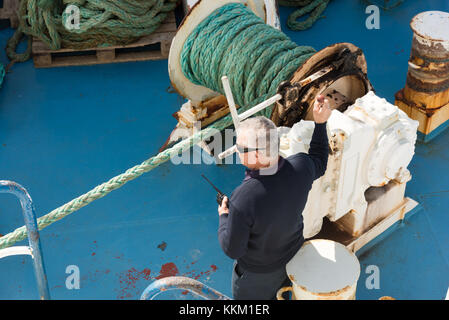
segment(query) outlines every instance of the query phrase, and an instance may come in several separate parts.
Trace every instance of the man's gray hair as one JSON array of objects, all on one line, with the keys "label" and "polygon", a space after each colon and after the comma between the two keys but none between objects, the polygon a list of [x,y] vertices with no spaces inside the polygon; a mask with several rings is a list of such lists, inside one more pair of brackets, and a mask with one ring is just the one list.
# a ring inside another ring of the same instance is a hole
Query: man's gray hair
[{"label": "man's gray hair", "polygon": [[274,159],[278,157],[279,147],[279,138],[277,128],[273,122],[269,119],[263,116],[259,116],[251,118],[242,121],[236,131],[237,137],[240,135],[245,135],[248,141],[248,145],[244,147],[255,148],[265,148],[265,150],[259,150],[268,158]]}]

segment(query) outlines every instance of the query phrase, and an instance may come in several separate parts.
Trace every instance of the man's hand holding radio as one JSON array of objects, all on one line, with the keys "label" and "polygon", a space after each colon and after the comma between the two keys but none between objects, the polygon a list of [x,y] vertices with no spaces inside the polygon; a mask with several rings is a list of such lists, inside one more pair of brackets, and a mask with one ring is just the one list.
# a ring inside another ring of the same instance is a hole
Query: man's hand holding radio
[{"label": "man's hand holding radio", "polygon": [[219,205],[218,210],[219,215],[226,214],[230,213],[229,212],[228,203],[228,198],[226,195],[223,199],[222,203],[223,204]]}]

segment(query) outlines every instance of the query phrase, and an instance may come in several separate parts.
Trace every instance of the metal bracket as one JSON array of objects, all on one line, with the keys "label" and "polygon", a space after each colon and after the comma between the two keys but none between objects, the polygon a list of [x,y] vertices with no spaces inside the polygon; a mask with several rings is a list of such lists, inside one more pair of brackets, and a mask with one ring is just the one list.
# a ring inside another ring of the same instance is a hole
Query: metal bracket
[{"label": "metal bracket", "polygon": [[173,276],[160,279],[155,281],[146,288],[141,295],[140,300],[152,300],[159,294],[163,291],[179,289],[177,290],[187,290],[205,299],[210,300],[230,300],[230,298],[217,291],[198,281],[190,278],[179,276]]},{"label": "metal bracket", "polygon": [[25,188],[18,184],[12,181],[0,180],[0,193],[11,193],[18,197],[21,204],[29,241],[29,247],[19,246],[4,249],[0,250],[0,258],[13,255],[31,255],[33,262],[35,274],[38,286],[39,296],[41,300],[45,300],[50,299],[46,273],[41,250],[40,240],[35,211],[31,198]]},{"label": "metal bracket", "polygon": [[353,53],[347,48],[342,49],[330,63],[306,78],[298,82],[283,81],[278,87],[277,92],[281,94],[283,97],[278,103],[282,106],[285,111],[278,117],[284,121],[291,113],[296,112],[301,118],[310,106],[306,103],[303,103],[300,99],[306,89],[308,88],[319,80],[323,79],[324,75],[327,78],[333,75],[344,74],[349,72],[353,72],[356,65],[356,61],[361,51],[358,51]]}]

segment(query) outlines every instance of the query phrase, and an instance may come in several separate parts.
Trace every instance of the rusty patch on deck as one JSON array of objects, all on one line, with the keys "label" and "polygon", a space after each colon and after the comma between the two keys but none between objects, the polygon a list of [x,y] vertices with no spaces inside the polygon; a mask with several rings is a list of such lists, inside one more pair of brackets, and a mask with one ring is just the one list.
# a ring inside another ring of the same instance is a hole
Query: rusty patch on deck
[{"label": "rusty patch on deck", "polygon": [[[123,273],[119,274],[118,273],[120,288],[115,290],[118,291],[117,299],[126,299],[133,298],[140,295],[142,291],[147,286],[153,281],[165,278],[179,275],[192,278],[196,280],[203,276],[209,276],[219,268],[216,265],[212,264],[208,270],[199,272],[194,270],[185,272],[181,275],[176,264],[172,262],[169,262],[162,265],[158,276],[153,276],[149,268],[145,268],[140,271],[133,267]],[[184,267],[189,270],[197,261],[193,261]],[[109,269],[108,271],[104,273],[109,273]],[[88,280],[86,278],[81,280]],[[188,262],[185,259],[184,262]]]},{"label": "rusty patch on deck", "polygon": [[170,262],[163,265],[162,266],[158,277],[157,275],[156,279],[161,279],[166,277],[175,276],[179,274],[179,271],[177,267],[174,263]]}]

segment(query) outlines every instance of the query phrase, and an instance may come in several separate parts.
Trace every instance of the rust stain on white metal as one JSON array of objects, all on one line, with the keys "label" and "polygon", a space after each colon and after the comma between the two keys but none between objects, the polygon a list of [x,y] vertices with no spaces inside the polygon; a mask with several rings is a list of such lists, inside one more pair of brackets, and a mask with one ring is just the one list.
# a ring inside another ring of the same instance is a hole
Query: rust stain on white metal
[{"label": "rust stain on white metal", "polygon": [[400,220],[403,220],[405,215],[406,208],[405,206],[401,208],[400,211]]},{"label": "rust stain on white metal", "polygon": [[[305,291],[306,291],[315,296],[317,300],[343,300],[343,299],[342,295],[351,289],[351,286],[347,286],[339,290],[329,292],[325,292],[321,293],[312,292],[309,290],[304,286],[302,286],[298,285],[298,287]],[[354,296],[356,295],[351,295],[351,300],[353,296],[356,297]]]},{"label": "rust stain on white metal", "polygon": [[396,300],[396,299],[390,296],[382,296],[384,297],[380,297],[379,300]]}]

